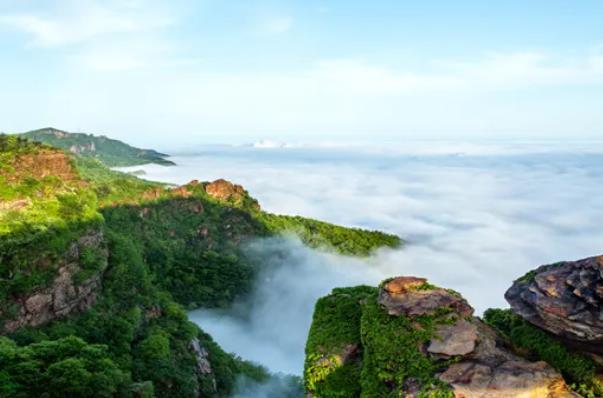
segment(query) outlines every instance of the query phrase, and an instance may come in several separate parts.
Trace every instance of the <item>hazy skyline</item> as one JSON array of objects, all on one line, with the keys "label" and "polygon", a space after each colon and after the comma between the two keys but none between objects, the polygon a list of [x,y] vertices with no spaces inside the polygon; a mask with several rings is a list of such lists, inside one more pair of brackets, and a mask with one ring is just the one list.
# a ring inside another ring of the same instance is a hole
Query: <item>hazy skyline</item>
[{"label": "hazy skyline", "polygon": [[418,138],[571,138],[588,139],[600,137],[603,123],[603,3],[596,1],[509,1],[505,2],[447,1],[402,2],[398,1],[197,1],[179,0],[167,2],[148,0],[112,1],[71,0],[43,1],[0,0],[0,44],[3,56],[0,71],[1,96],[0,131],[22,131],[45,126],[105,134],[141,145],[167,145],[178,142],[236,141],[266,138],[285,141],[322,139],[343,140]]}]

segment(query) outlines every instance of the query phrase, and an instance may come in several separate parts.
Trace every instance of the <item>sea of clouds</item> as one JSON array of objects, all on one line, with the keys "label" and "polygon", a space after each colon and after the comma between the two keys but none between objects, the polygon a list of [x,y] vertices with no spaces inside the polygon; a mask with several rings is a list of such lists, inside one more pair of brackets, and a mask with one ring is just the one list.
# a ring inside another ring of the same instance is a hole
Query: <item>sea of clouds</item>
[{"label": "sea of clouds", "polygon": [[541,264],[590,256],[603,253],[603,144],[596,142],[462,143],[418,142],[401,145],[337,146],[274,145],[266,146],[209,146],[174,157],[177,167],[145,166],[146,178],[182,184],[192,179],[209,180],[225,178],[244,185],[266,211],[307,216],[340,224],[382,230],[400,235],[409,242],[401,250],[381,250],[369,259],[357,259],[309,250],[292,237],[254,241],[248,248],[251,254],[259,256],[267,266],[258,277],[255,296],[235,304],[229,311],[198,310],[190,313],[190,318],[211,334],[226,349],[278,372],[302,374],[304,346],[315,300],[335,287],[362,284],[375,284],[387,277],[397,275],[425,276],[432,282],[461,292],[480,313],[488,307],[506,307],[503,295],[513,280]]}]

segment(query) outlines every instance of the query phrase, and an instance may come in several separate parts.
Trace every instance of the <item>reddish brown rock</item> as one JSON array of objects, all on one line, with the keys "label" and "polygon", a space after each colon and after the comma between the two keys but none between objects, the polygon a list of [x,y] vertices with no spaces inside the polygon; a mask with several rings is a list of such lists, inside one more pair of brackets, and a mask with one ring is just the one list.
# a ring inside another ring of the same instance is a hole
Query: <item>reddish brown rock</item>
[{"label": "reddish brown rock", "polygon": [[186,186],[180,186],[182,187],[175,188],[171,190],[171,193],[176,196],[186,198],[192,196],[193,193],[188,190]]},{"label": "reddish brown rock", "polygon": [[431,315],[443,309],[447,309],[455,312],[462,316],[471,316],[473,313],[473,308],[459,295],[451,291],[442,288],[426,289],[416,289],[425,283],[425,279],[412,277],[397,277],[388,282],[380,291],[378,299],[379,303],[384,306],[390,315],[397,315],[404,314],[410,316],[427,315]]},{"label": "reddish brown rock", "polygon": [[54,176],[65,182],[80,180],[74,168],[69,157],[62,151],[54,149],[40,149],[35,152],[17,156],[17,157],[11,165],[12,169],[11,173],[5,175],[8,181],[20,181],[28,177],[39,179],[49,176]]},{"label": "reddish brown rock", "polygon": [[398,294],[408,292],[406,291],[415,290],[419,287],[423,285],[427,282],[427,279],[410,276],[406,277],[402,276],[393,279],[384,284],[384,290],[390,293]]},{"label": "reddish brown rock", "polygon": [[227,201],[232,199],[236,200],[242,198],[245,194],[244,188],[240,185],[234,184],[230,182],[223,179],[219,179],[205,185],[205,190],[209,196],[219,200],[223,200]]}]

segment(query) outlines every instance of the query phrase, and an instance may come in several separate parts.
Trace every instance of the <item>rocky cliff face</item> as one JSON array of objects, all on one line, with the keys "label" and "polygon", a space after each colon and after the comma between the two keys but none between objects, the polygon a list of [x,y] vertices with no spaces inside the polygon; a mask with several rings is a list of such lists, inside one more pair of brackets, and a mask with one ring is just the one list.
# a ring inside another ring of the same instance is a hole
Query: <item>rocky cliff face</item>
[{"label": "rocky cliff face", "polygon": [[[335,343],[328,332],[313,323],[307,348],[308,356],[305,375],[306,387],[309,397],[327,397],[347,384],[356,383],[357,387],[348,389],[345,396],[358,397],[396,396],[411,397],[501,398],[528,397],[557,398],[580,397],[569,389],[560,373],[543,361],[533,362],[520,357],[511,350],[492,328],[473,315],[473,309],[458,293],[431,285],[424,279],[412,277],[399,277],[385,282],[381,288],[356,300],[356,306],[347,306],[348,315],[339,313],[331,303],[326,311],[322,302],[316,309],[322,314],[315,314],[314,321],[328,324],[331,319],[340,319],[339,331],[334,323],[331,333],[339,333],[347,328],[345,319],[355,319],[354,311],[360,313],[358,340],[354,341],[354,333],[346,333],[347,338]],[[349,300],[349,293],[335,293],[324,300],[336,302]],[[342,376],[345,366],[349,367],[346,376]],[[348,377],[344,383],[336,382],[343,377]]]},{"label": "rocky cliff face", "polygon": [[78,178],[70,160],[63,152],[52,149],[42,149],[33,153],[20,155],[11,164],[12,168],[11,173],[7,175],[7,181],[18,181],[28,177],[39,179],[51,176],[56,177],[63,181],[72,181]]},{"label": "rocky cliff face", "polygon": [[[107,265],[107,251],[102,232],[98,230],[92,230],[71,244],[69,250],[58,263],[47,265],[57,268],[56,275],[51,284],[16,298],[11,304],[2,309],[1,315],[4,319],[1,332],[10,333],[24,326],[40,326],[52,320],[66,316],[75,312],[86,310],[95,303],[101,284],[102,273]],[[84,265],[82,264],[85,253],[96,252],[95,261],[98,261],[98,270],[90,275],[83,274]],[[83,280],[79,279],[84,276]]]}]

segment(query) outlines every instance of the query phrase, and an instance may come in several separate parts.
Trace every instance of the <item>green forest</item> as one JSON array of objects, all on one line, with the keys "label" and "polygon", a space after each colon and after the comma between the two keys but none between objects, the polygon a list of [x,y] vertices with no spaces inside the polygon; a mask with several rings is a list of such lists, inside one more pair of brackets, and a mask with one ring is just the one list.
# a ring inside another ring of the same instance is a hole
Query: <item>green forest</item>
[{"label": "green forest", "polygon": [[[177,189],[111,170],[102,158],[78,155],[15,136],[0,136],[0,298],[3,304],[0,315],[0,381],[2,397],[190,397],[194,396],[225,397],[233,392],[237,378],[244,374],[249,380],[264,381],[273,376],[263,368],[223,351],[208,334],[187,319],[186,309],[202,307],[228,307],[234,300],[251,292],[255,275],[262,265],[247,257],[243,248],[251,239],[293,233],[311,247],[364,257],[382,246],[394,247],[403,243],[397,237],[379,232],[347,228],[304,218],[269,214],[260,210],[255,200],[247,195],[235,202],[222,201],[209,196],[204,188],[206,183],[193,182]],[[33,324],[24,314],[34,298],[38,300],[57,286],[58,274],[75,265],[76,271],[72,276],[73,291],[80,292],[97,280],[100,286],[84,309]],[[199,355],[191,348],[195,341],[204,348],[212,373],[199,372]],[[301,393],[301,382],[291,377],[292,389]]]}]

